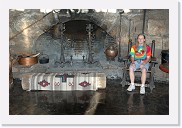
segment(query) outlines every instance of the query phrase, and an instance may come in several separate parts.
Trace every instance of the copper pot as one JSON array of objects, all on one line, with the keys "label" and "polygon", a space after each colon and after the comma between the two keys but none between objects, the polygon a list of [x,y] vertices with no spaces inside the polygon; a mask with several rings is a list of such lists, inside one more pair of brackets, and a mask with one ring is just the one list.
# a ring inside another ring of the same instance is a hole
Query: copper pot
[{"label": "copper pot", "polygon": [[110,59],[114,59],[118,54],[118,51],[116,47],[115,49],[115,47],[111,45],[111,46],[108,47],[105,51],[106,57]]},{"label": "copper pot", "polygon": [[22,54],[24,55],[20,55],[19,58],[18,62],[20,65],[31,66],[29,65],[34,65],[34,64],[38,63],[38,57],[34,55],[37,55],[35,54]]}]

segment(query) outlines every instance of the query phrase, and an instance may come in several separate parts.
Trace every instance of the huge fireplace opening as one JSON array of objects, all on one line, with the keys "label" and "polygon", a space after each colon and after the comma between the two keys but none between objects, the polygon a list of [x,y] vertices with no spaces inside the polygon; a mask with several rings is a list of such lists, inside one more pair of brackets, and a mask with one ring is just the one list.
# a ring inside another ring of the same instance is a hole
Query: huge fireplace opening
[{"label": "huge fireplace opening", "polygon": [[45,55],[49,57],[49,62],[47,72],[57,72],[60,70],[82,70],[80,69],[89,70],[103,70],[103,66],[104,66],[109,63],[108,58],[105,54],[105,51],[108,46],[112,45],[116,47],[117,47],[116,43],[114,38],[108,34],[105,30],[100,27],[92,22],[87,20],[72,20],[67,22],[54,25],[53,27],[46,32],[39,36],[35,43],[34,48],[35,52],[45,56]]},{"label": "huge fireplace opening", "polygon": [[32,47],[29,51],[35,54],[39,54],[38,58],[38,62],[30,65],[26,65],[18,63],[14,64],[12,68],[13,72],[13,77],[16,78],[23,79],[24,74],[35,73],[47,73],[45,74],[54,73],[61,73],[63,72],[67,74],[73,74],[82,72],[83,73],[102,73],[107,78],[111,79],[122,78],[123,72],[122,73],[123,64],[114,59],[117,55],[113,58],[112,59],[106,55],[106,50],[111,46],[116,50],[118,49],[118,45],[116,41],[116,37],[114,37],[109,33],[107,31],[107,26],[103,24],[98,24],[92,20],[89,20],[89,18],[83,20],[83,18],[74,20],[69,20],[65,22],[59,22],[48,29],[34,40]]}]

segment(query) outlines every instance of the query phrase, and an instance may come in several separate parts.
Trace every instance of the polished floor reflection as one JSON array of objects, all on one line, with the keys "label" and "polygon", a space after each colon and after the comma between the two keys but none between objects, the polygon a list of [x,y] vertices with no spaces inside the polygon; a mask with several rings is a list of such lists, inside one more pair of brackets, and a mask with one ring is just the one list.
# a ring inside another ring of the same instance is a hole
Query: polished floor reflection
[{"label": "polished floor reflection", "polygon": [[14,83],[14,87],[10,90],[9,107],[9,114],[12,115],[85,115],[83,114],[92,115],[169,115],[169,85],[162,83],[155,83],[156,87],[151,93],[150,89],[146,88],[146,95],[139,95],[139,87],[136,87],[136,90],[133,92],[127,92],[126,90],[128,86],[123,87],[119,83],[122,81],[118,80],[107,80],[107,85],[106,89],[102,90],[94,91],[39,91],[26,91],[22,90],[21,85],[21,81],[15,79]]}]

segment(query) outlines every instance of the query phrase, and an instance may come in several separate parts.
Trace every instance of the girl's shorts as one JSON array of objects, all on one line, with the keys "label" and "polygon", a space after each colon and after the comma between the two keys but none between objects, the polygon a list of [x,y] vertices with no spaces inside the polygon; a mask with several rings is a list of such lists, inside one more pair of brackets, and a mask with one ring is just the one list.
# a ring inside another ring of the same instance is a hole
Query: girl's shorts
[{"label": "girl's shorts", "polygon": [[[135,72],[137,68],[138,69],[139,69],[141,64],[144,62],[141,60],[137,60],[133,62],[135,63],[135,69],[131,63],[130,66],[131,68],[132,66]],[[148,70],[150,65],[149,62],[145,64],[144,67],[148,72]],[[142,71],[142,69],[139,70]]]}]

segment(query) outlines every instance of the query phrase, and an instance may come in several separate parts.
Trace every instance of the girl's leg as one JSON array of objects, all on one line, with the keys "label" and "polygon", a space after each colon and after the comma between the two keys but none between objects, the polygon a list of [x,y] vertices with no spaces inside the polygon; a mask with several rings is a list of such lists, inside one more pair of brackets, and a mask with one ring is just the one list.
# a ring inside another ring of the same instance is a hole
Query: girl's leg
[{"label": "girl's leg", "polygon": [[140,94],[145,94],[145,87],[146,75],[146,71],[147,73],[146,68],[144,68],[142,69],[142,73],[141,80],[142,84],[140,88]]},{"label": "girl's leg", "polygon": [[134,74],[134,70],[132,66],[130,66],[129,71],[130,79],[131,83],[134,83],[135,75]]},{"label": "girl's leg", "polygon": [[145,85],[146,79],[146,72],[147,72],[145,68],[142,69],[142,74],[141,79],[142,85]]},{"label": "girl's leg", "polygon": [[126,90],[131,91],[135,89],[134,80],[135,79],[134,70],[135,70],[133,66],[131,65],[129,69],[129,72],[131,84],[128,88],[128,89]]}]

